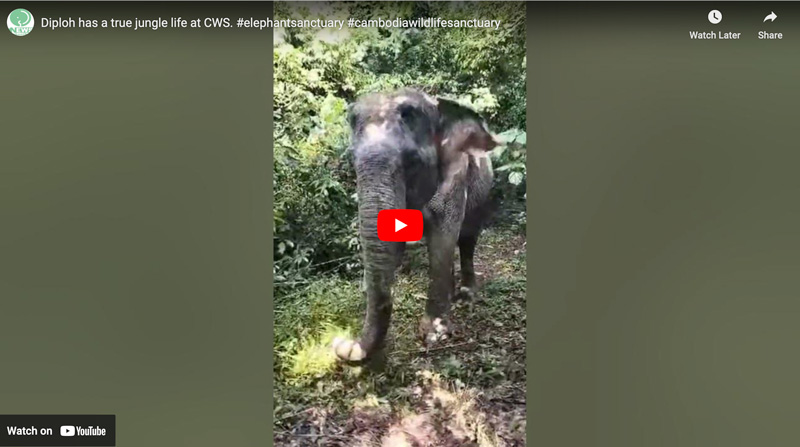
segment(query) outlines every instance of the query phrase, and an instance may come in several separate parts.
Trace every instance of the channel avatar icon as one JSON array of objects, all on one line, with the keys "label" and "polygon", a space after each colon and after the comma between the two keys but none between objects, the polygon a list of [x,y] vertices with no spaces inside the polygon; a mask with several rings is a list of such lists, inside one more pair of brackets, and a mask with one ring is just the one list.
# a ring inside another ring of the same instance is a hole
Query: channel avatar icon
[{"label": "channel avatar icon", "polygon": [[10,32],[17,36],[26,36],[33,28],[35,23],[33,15],[27,10],[22,8],[19,8],[12,11],[7,18],[7,25]]},{"label": "channel avatar icon", "polygon": [[419,241],[423,235],[423,218],[421,210],[405,209],[391,209],[379,211],[377,219],[377,230],[378,236],[381,241],[394,242],[406,242]]}]

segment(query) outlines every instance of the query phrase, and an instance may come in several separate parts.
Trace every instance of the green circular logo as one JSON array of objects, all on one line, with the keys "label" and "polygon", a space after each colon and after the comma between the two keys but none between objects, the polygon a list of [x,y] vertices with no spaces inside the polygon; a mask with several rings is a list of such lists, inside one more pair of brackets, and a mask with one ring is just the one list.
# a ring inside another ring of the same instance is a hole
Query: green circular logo
[{"label": "green circular logo", "polygon": [[12,11],[7,18],[7,23],[9,31],[16,36],[23,36],[28,34],[33,29],[35,21],[33,15],[26,9],[19,8]]}]

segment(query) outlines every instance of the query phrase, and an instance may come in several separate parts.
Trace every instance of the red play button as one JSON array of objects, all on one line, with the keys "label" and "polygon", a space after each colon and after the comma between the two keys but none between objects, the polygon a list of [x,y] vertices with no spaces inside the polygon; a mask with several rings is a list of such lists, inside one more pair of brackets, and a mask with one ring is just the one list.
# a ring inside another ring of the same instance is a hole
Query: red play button
[{"label": "red play button", "polygon": [[423,235],[423,221],[422,212],[418,210],[404,209],[391,209],[379,211],[377,221],[377,231],[379,239],[383,241],[402,242],[419,241]]}]

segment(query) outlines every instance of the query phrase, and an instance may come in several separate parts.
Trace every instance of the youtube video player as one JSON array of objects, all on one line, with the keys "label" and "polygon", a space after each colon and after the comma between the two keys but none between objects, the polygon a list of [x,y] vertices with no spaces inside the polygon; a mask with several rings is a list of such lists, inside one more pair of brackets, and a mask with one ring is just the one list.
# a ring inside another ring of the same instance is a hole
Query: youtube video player
[{"label": "youtube video player", "polygon": [[797,111],[800,104],[800,2],[336,1],[27,2],[0,0],[7,21],[0,45],[0,446],[514,447],[799,446],[796,343],[800,336],[800,189]]}]

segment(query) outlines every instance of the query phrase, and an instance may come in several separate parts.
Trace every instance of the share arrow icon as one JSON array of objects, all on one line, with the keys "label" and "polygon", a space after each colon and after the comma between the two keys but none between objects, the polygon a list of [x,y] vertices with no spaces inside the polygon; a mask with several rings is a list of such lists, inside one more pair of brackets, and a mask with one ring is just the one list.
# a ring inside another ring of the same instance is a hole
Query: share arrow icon
[{"label": "share arrow icon", "polygon": [[770,13],[770,14],[765,17],[762,23],[767,21],[768,20],[772,22],[777,18],[777,15],[773,12]]}]

